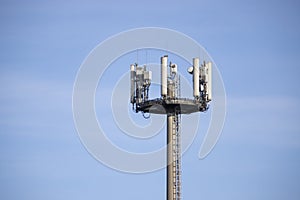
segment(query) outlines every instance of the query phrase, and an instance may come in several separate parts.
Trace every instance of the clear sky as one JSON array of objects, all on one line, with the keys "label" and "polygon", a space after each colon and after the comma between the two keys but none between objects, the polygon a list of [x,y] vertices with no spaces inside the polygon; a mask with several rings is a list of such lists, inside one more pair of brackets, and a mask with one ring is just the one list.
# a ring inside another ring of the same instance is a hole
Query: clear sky
[{"label": "clear sky", "polygon": [[296,200],[300,199],[300,124],[300,91],[299,87],[300,61],[300,4],[297,0],[253,1],[248,0],[242,1],[235,0],[223,1],[212,0],[202,1],[100,1],[32,1],[1,0],[0,5],[0,175],[0,199],[15,200],[22,199],[26,200],[105,199],[141,199],[146,200],[165,199],[165,171],[161,170],[156,172],[136,175],[118,172],[99,163],[85,150],[76,132],[72,114],[72,91],[77,72],[84,59],[95,46],[110,36],[129,29],[150,26],[169,28],[185,33],[206,48],[218,66],[225,84],[227,96],[227,117],[221,138],[211,154],[203,160],[198,159],[199,147],[203,139],[201,128],[193,144],[183,157],[183,199],[190,200],[204,199],[209,200],[227,199],[232,200],[264,200],[268,199],[277,200],[285,199]]}]

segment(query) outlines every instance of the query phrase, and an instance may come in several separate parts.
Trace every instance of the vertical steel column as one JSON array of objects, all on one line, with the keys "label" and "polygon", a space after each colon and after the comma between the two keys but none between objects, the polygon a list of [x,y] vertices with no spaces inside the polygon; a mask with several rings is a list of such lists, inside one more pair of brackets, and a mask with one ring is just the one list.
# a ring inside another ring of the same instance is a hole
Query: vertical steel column
[{"label": "vertical steel column", "polygon": [[[175,106],[167,110],[167,167],[167,200],[179,200],[180,198],[181,188],[180,190],[181,185],[180,180],[181,170],[180,155],[181,157],[180,142],[179,115],[177,111],[177,107]],[[178,88],[176,86],[176,81],[168,80],[167,95],[168,98],[175,99]]]},{"label": "vertical steel column", "polygon": [[174,144],[173,135],[173,129],[174,113],[168,113],[167,116],[167,145],[168,143],[167,150],[167,200],[173,200],[175,199],[173,194],[174,187],[175,189],[174,181],[173,181],[175,177],[174,176],[173,159],[173,148]]}]

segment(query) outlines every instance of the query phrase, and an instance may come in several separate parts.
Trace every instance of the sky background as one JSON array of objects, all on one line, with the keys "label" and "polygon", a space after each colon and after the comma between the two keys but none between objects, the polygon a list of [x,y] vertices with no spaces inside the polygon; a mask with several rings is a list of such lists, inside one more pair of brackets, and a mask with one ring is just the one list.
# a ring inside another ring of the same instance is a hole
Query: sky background
[{"label": "sky background", "polygon": [[[198,153],[203,137],[202,125],[193,144],[183,157],[183,199],[190,200],[202,199],[211,200],[227,199],[262,200],[270,199],[275,200],[287,199],[296,200],[300,199],[300,104],[299,76],[300,72],[300,4],[297,0],[265,1],[236,0],[224,1],[155,1],[55,1],[6,1],[0,0],[0,155],[0,199],[10,200],[29,199],[59,200],[100,199],[141,199],[146,200],[165,199],[165,170],[144,174],[127,174],[110,169],[97,161],[86,151],[79,138],[74,125],[72,111],[72,91],[77,72],[81,64],[90,51],[103,40],[122,31],[134,28],[151,26],[169,28],[179,31],[191,37],[205,47],[218,66],[223,78],[227,95],[227,117],[220,140],[209,156],[203,160],[198,160]],[[129,69],[126,62],[125,68]]]}]

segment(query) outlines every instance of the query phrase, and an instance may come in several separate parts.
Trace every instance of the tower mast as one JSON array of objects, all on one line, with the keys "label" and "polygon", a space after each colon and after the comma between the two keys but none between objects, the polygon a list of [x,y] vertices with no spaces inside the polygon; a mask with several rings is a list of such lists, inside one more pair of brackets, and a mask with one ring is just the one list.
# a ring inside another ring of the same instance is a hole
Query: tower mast
[{"label": "tower mast", "polygon": [[[188,114],[196,112],[202,112],[208,110],[208,104],[211,100],[211,62],[205,63],[200,67],[198,58],[193,58],[193,66],[188,69],[188,73],[193,74],[193,93],[194,99],[182,98],[180,96],[180,78],[177,69],[177,65],[172,63],[168,64],[168,56],[166,55],[161,58],[161,97],[155,99],[149,100],[148,93],[152,77],[152,73],[146,69],[146,66],[140,67],[137,64],[130,67],[131,73],[131,92],[130,96],[132,105],[135,112],[161,114],[165,114],[167,117],[167,185],[167,194],[166,196],[167,200],[181,200],[181,132],[180,126],[181,118],[181,114]],[[165,110],[161,109],[162,106]]]}]

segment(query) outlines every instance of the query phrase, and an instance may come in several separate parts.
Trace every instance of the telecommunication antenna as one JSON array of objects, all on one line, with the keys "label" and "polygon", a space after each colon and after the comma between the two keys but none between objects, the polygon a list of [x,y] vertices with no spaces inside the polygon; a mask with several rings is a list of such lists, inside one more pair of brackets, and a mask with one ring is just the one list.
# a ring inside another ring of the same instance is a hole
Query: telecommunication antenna
[{"label": "telecommunication antenna", "polygon": [[161,57],[161,97],[153,99],[149,99],[149,89],[151,84],[152,72],[148,70],[146,65],[140,67],[137,63],[130,66],[130,79],[131,84],[130,99],[133,109],[137,113],[142,112],[144,117],[145,117],[144,113],[162,114],[167,115],[167,200],[181,200],[181,133],[180,128],[181,114],[188,114],[196,112],[203,112],[209,109],[209,103],[212,99],[212,63],[203,61],[200,67],[200,63],[199,58],[193,58],[193,66],[188,68],[188,72],[193,75],[193,99],[185,98],[181,98],[180,93],[180,78],[177,65],[170,62],[168,65],[168,55]]}]

